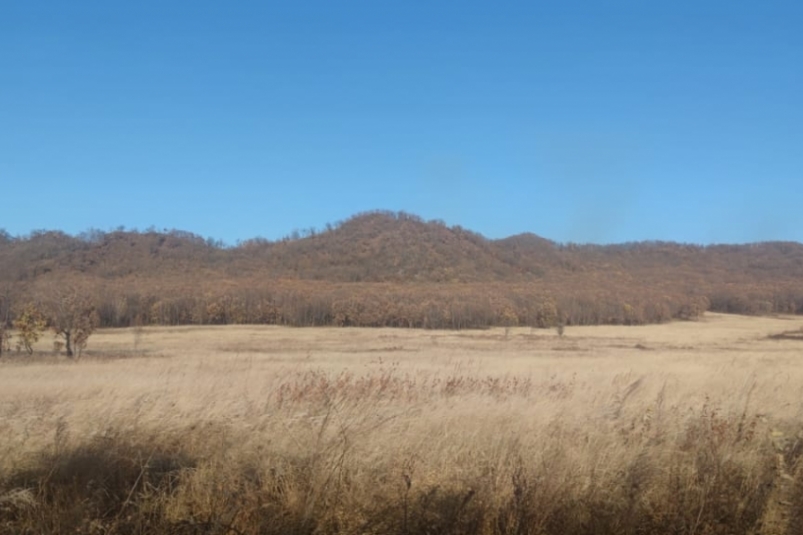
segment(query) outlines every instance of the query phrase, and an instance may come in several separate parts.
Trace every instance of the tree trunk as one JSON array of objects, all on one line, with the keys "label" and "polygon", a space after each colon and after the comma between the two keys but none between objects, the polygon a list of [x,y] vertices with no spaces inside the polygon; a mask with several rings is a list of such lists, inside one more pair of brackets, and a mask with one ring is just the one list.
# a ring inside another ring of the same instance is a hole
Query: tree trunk
[{"label": "tree trunk", "polygon": [[74,356],[74,355],[71,343],[71,332],[69,331],[65,331],[64,334],[66,355],[71,358]]}]

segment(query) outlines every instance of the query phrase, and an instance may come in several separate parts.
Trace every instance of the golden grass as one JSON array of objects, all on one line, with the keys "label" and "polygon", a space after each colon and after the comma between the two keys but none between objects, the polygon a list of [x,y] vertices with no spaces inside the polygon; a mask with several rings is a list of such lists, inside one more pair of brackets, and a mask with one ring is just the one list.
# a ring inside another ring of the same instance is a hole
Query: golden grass
[{"label": "golden grass", "polygon": [[573,327],[560,337],[552,330],[425,331],[382,329],[296,329],[250,326],[158,328],[106,330],[93,335],[84,358],[76,363],[47,353],[50,340],[42,340],[34,357],[12,356],[0,362],[0,532],[31,533],[505,533],[798,533],[803,507],[803,472],[800,467],[803,396],[803,341],[770,335],[799,329],[800,318],[760,318],[707,314],[702,321],[635,327]]}]

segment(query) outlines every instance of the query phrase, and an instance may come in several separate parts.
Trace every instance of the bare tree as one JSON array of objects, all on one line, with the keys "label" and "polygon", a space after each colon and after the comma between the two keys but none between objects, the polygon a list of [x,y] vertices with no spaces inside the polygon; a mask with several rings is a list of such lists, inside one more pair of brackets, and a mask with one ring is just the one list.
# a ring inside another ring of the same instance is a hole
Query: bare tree
[{"label": "bare tree", "polygon": [[89,338],[97,327],[99,320],[94,304],[87,294],[86,289],[74,284],[63,283],[52,285],[42,298],[42,308],[49,325],[57,337],[63,339],[66,355],[73,358],[77,349],[79,358]]},{"label": "bare tree", "polygon": [[3,352],[8,350],[10,346],[9,342],[11,337],[11,332],[10,332],[12,313],[12,301],[11,290],[10,285],[5,287],[0,296],[0,358]]}]

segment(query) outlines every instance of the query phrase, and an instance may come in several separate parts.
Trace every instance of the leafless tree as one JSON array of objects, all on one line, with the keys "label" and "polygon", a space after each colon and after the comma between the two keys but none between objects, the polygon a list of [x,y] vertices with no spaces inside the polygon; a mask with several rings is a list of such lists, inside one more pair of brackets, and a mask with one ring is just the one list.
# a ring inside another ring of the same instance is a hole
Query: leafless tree
[{"label": "leafless tree", "polygon": [[10,285],[7,285],[0,294],[0,355],[1,357],[3,352],[9,349],[9,341],[11,337],[10,329],[12,320],[12,295]]}]

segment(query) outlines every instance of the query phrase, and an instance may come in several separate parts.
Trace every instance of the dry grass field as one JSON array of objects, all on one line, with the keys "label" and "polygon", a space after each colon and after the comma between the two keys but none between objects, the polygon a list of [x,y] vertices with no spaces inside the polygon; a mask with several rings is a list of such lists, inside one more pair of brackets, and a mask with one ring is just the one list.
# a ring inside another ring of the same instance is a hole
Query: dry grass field
[{"label": "dry grass field", "polygon": [[185,327],[106,330],[94,334],[82,359],[76,362],[49,353],[50,336],[42,340],[33,357],[12,354],[0,362],[0,533],[74,533],[537,534],[803,534],[803,340],[794,334],[803,327],[801,317],[761,318],[708,314],[700,321],[638,327],[569,327],[561,337],[555,331],[519,328],[461,332],[381,329],[295,329],[266,326]]}]

